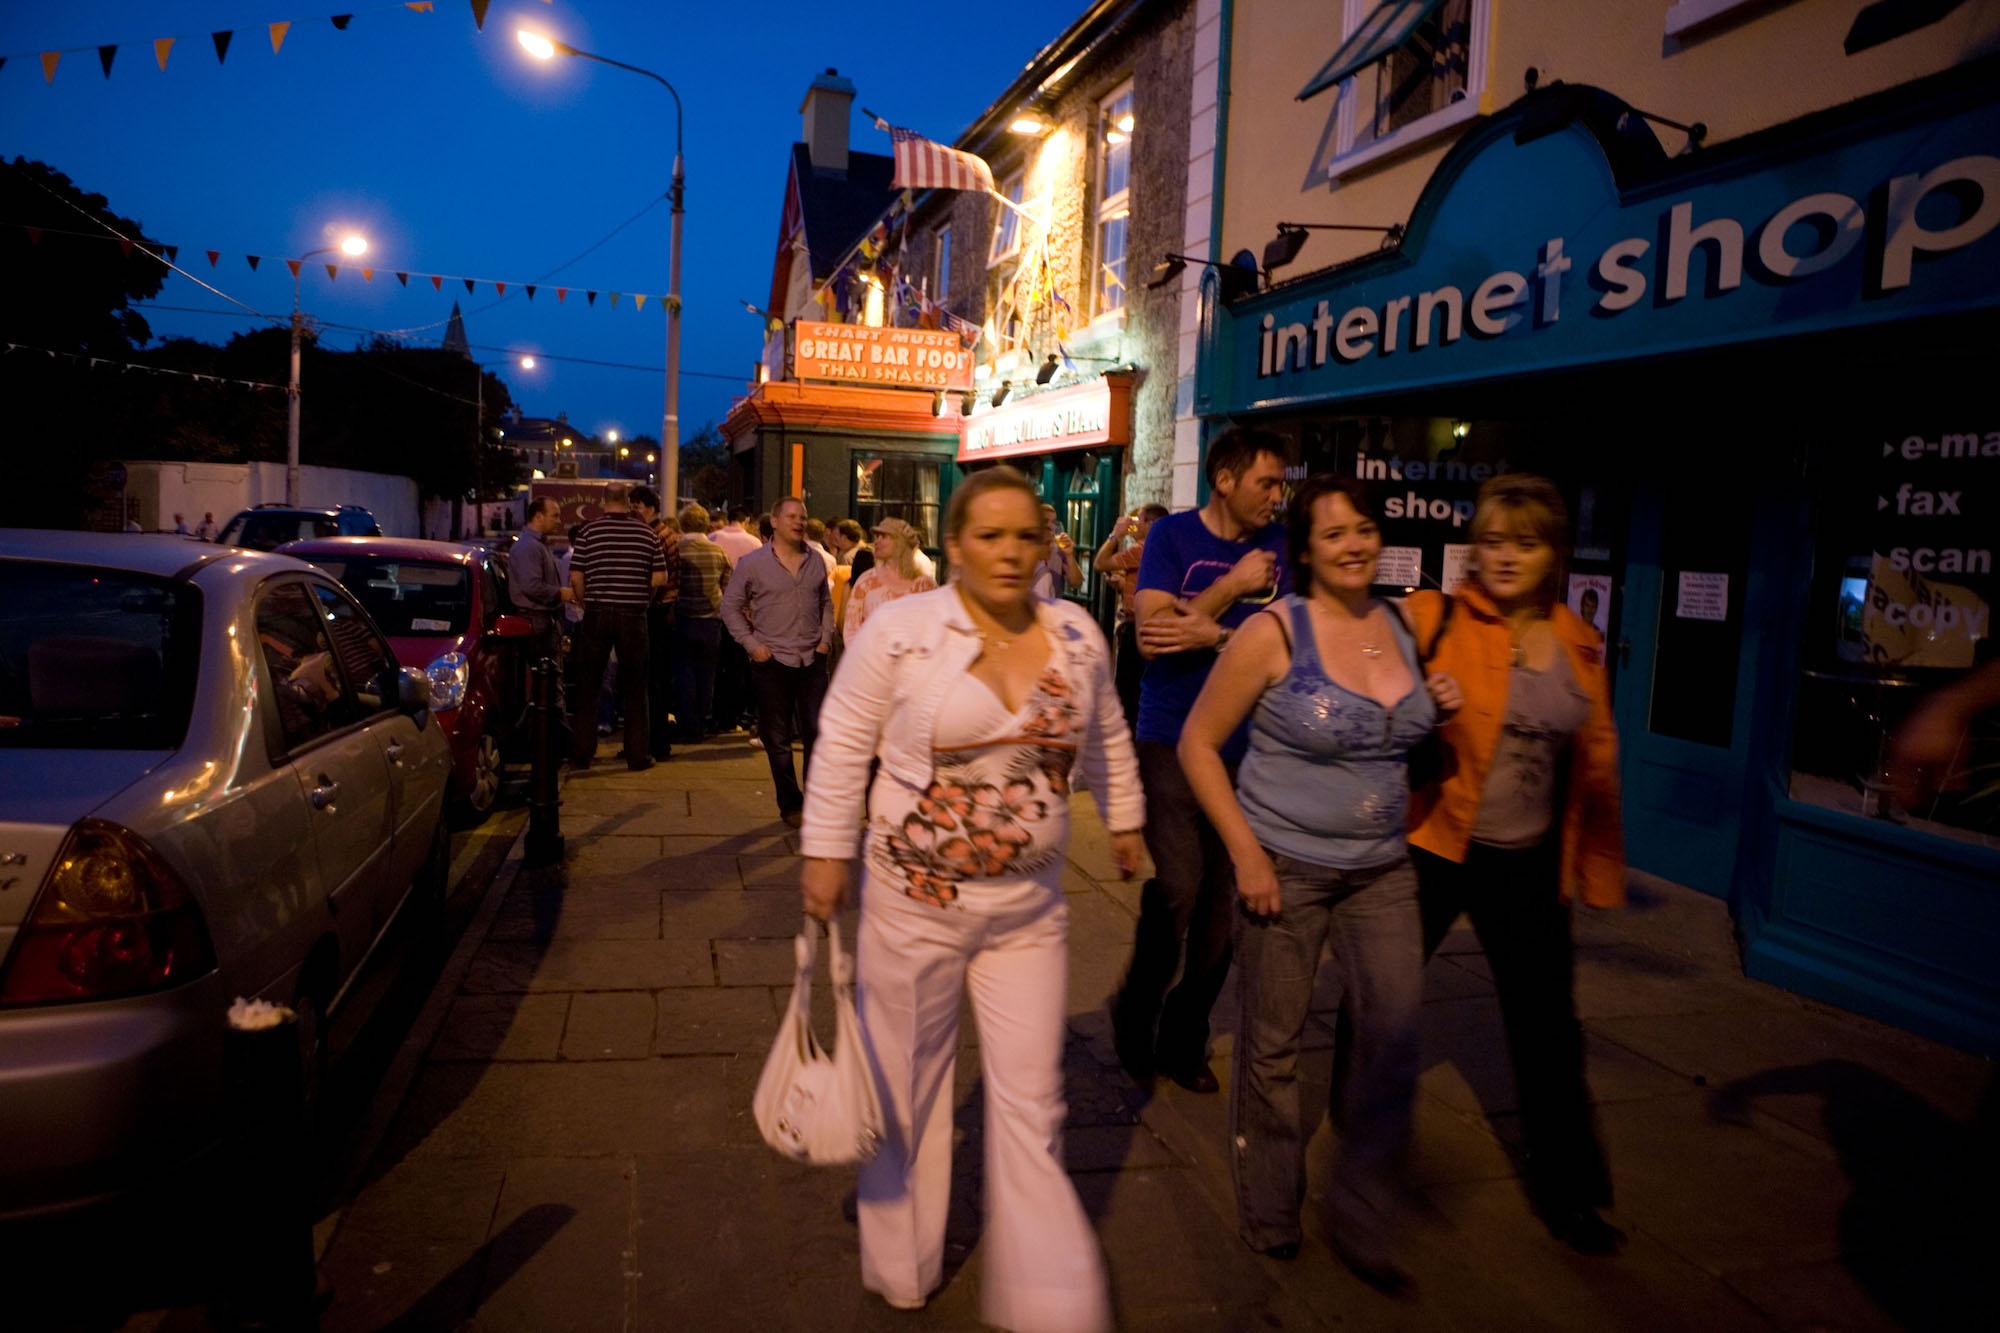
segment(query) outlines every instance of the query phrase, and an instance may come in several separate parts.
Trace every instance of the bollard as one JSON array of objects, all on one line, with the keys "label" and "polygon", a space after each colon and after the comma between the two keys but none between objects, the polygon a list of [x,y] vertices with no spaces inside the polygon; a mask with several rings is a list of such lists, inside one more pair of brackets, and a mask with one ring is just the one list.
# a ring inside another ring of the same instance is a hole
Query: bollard
[{"label": "bollard", "polygon": [[531,668],[531,705],[532,751],[530,785],[529,824],[524,847],[525,863],[533,868],[561,863],[565,843],[559,825],[558,769],[562,758],[557,741],[561,714],[556,697],[560,686],[560,670],[552,657],[544,656]]},{"label": "bollard", "polygon": [[227,1330],[307,1331],[318,1328],[315,1260],[303,1158],[307,1131],[297,1015],[283,1006],[238,999],[230,1008],[224,1046],[226,1113],[236,1124],[229,1136],[227,1200],[222,1216],[235,1218],[218,1273],[218,1292],[210,1310],[216,1328]]}]

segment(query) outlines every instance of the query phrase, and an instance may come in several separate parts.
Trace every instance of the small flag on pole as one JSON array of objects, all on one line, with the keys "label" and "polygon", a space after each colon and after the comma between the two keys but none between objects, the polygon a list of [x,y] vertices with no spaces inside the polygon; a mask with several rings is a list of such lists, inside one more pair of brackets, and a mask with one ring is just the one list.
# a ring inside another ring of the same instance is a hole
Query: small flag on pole
[{"label": "small flag on pole", "polygon": [[877,126],[891,135],[894,167],[891,189],[927,189],[936,188],[993,192],[994,182],[990,168],[980,157],[936,143],[912,131],[877,120]]}]

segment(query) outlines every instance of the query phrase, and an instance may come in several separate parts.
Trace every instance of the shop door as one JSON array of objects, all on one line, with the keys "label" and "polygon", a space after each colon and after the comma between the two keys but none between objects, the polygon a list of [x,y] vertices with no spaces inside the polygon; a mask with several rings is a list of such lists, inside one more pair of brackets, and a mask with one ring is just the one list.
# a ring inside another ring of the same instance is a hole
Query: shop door
[{"label": "shop door", "polygon": [[1613,649],[1627,860],[1631,866],[1720,897],[1728,895],[1741,831],[1750,726],[1743,625],[1754,507],[1749,495],[1711,486],[1698,492],[1644,483],[1633,494],[1619,635]]},{"label": "shop door", "polygon": [[1054,480],[1063,488],[1054,500],[1059,522],[1072,538],[1083,576],[1082,583],[1067,594],[1108,625],[1112,602],[1111,592],[1094,568],[1095,552],[1109,534],[1117,515],[1117,458],[1087,451],[1058,457]]}]

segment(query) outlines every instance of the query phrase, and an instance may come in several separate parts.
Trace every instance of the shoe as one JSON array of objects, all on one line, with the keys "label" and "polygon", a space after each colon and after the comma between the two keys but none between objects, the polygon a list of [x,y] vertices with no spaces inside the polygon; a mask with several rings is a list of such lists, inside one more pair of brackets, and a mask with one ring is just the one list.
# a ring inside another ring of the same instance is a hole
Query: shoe
[{"label": "shoe", "polygon": [[1191,1092],[1199,1094],[1212,1094],[1219,1091],[1219,1080],[1205,1059],[1194,1065],[1176,1068],[1161,1064],[1160,1069],[1173,1082]]},{"label": "shoe", "polygon": [[795,829],[801,828],[803,824],[803,815],[801,810],[784,811],[780,817],[788,827]]},{"label": "shoe", "polygon": [[757,749],[763,749],[763,743],[761,738],[754,734],[746,735],[746,743],[751,747]]},{"label": "shoe", "polygon": [[1626,1233],[1603,1218],[1594,1207],[1582,1206],[1546,1216],[1544,1220],[1552,1236],[1561,1241],[1580,1254],[1593,1257],[1611,1257],[1621,1252],[1627,1241]]},{"label": "shoe", "polygon": [[1329,1238],[1336,1254],[1355,1276],[1374,1289],[1387,1295],[1401,1297],[1409,1294],[1413,1285],[1410,1275],[1391,1258],[1385,1244],[1372,1237],[1358,1238],[1336,1234]]},{"label": "shoe", "polygon": [[885,1304],[892,1308],[901,1311],[915,1311],[922,1310],[927,1305],[928,1297],[907,1298],[894,1296],[884,1293],[880,1293]]},{"label": "shoe", "polygon": [[636,759],[628,759],[627,768],[635,772],[648,770],[655,765],[656,761],[652,756],[642,756]]}]

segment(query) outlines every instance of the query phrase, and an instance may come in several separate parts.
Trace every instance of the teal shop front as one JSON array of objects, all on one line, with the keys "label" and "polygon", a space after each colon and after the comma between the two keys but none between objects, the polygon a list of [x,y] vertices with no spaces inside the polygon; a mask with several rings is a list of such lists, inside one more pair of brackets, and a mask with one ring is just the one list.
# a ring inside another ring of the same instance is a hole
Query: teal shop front
[{"label": "teal shop front", "polygon": [[1988,60],[1694,154],[1669,159],[1641,117],[1603,90],[1548,88],[1475,125],[1436,169],[1398,242],[1378,254],[1223,304],[1216,269],[1205,275],[1195,409],[1211,422],[1258,422],[1292,437],[1304,470],[1339,469],[1372,480],[1382,503],[1389,587],[1456,586],[1470,559],[1468,520],[1480,480],[1507,469],[1546,473],[1566,490],[1578,532],[1566,598],[1604,633],[1620,724],[1628,857],[1633,866],[1730,899],[1748,973],[1987,1054],[2000,1041],[2000,716],[1979,719],[1955,758],[1955,786],[1903,803],[1885,785],[1888,738],[1923,696],[1993,662],[1994,542],[2000,526],[2000,63]]}]

